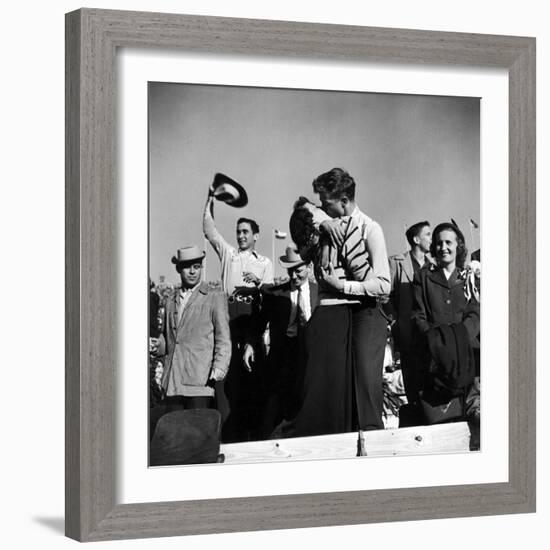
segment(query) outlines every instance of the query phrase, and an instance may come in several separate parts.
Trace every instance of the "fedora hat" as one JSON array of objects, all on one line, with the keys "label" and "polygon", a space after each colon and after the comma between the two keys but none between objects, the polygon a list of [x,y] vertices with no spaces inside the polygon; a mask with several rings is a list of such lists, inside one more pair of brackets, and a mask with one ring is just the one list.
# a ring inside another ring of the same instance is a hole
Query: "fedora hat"
[{"label": "fedora hat", "polygon": [[185,263],[198,260],[202,261],[205,256],[205,252],[199,249],[199,247],[195,245],[190,246],[178,249],[175,256],[173,256],[171,260],[173,264],[178,264]]},{"label": "fedora hat", "polygon": [[212,185],[212,193],[215,198],[233,207],[243,207],[247,205],[248,199],[245,189],[237,182],[222,173],[216,173]]},{"label": "fedora hat", "polygon": [[279,257],[279,263],[282,267],[286,269],[293,268],[306,263],[301,257],[298,253],[296,249],[290,246],[286,248],[285,255]]}]

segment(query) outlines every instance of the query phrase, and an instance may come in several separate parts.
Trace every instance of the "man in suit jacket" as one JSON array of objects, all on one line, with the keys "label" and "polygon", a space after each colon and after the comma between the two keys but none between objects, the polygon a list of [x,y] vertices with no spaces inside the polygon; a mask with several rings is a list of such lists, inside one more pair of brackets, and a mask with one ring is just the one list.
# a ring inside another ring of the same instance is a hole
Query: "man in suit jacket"
[{"label": "man in suit jacket", "polygon": [[172,259],[181,278],[181,289],[177,289],[167,300],[165,316],[164,331],[158,340],[152,339],[151,346],[154,353],[164,358],[164,370],[162,380],[162,386],[166,393],[166,398],[161,406],[163,410],[155,411],[154,415],[157,419],[165,412],[176,409],[201,408],[213,408],[214,383],[223,379],[227,373],[231,356],[231,345],[226,295],[222,291],[209,288],[205,282],[201,282],[202,264],[205,254],[195,245],[178,250],[176,255]]},{"label": "man in suit jacket", "polygon": [[[287,247],[285,254],[279,258],[280,265],[288,271],[289,281],[279,285],[267,285],[262,288],[262,305],[259,322],[255,333],[256,341],[261,337],[267,325],[269,325],[270,348],[265,367],[264,388],[266,394],[264,402],[265,406],[262,431],[265,438],[269,436],[280,421],[293,419],[300,406],[299,398],[303,379],[305,360],[304,337],[304,329],[316,307],[318,291],[317,284],[310,280],[310,269],[293,247]],[[244,356],[245,364],[250,368],[254,368],[253,364],[255,355],[254,342],[249,341],[245,347]]]},{"label": "man in suit jacket", "polygon": [[416,402],[418,398],[418,390],[412,353],[413,331],[413,323],[411,319],[413,304],[413,282],[414,276],[424,265],[432,263],[429,254],[431,242],[431,228],[428,221],[421,221],[409,227],[406,232],[406,237],[411,249],[405,253],[392,256],[389,258],[391,282],[390,300],[385,308],[395,321],[392,327],[392,332],[395,346],[399,353],[407,398],[410,403]]}]

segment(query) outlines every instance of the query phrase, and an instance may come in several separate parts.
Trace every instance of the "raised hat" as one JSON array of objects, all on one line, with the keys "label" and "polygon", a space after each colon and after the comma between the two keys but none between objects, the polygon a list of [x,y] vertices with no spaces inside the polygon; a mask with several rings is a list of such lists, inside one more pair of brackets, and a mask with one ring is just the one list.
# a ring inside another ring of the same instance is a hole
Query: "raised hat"
[{"label": "raised hat", "polygon": [[247,205],[248,199],[245,189],[236,181],[221,173],[216,173],[212,185],[213,195],[216,199],[226,203],[227,204],[234,207],[243,207]]},{"label": "raised hat", "polygon": [[295,248],[290,246],[286,248],[285,255],[279,257],[279,263],[283,268],[287,269],[299,266],[306,263],[301,257]]},{"label": "raised hat", "polygon": [[200,260],[202,261],[205,256],[205,252],[201,250],[197,245],[193,245],[187,247],[181,248],[176,251],[176,255],[172,257],[172,263],[175,264],[190,262],[196,260]]}]

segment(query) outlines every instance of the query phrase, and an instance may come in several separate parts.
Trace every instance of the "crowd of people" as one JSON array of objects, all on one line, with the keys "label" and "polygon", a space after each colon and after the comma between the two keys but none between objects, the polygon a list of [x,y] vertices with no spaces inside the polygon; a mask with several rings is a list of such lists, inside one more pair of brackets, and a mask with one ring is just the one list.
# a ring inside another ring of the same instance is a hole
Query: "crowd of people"
[{"label": "crowd of people", "polygon": [[159,296],[158,289],[151,285],[149,350],[151,362],[150,432],[164,414],[175,410],[218,409],[221,420],[221,441],[225,443],[284,437],[301,437],[384,428],[384,372],[389,348],[394,357],[391,366],[401,371],[405,396],[397,413],[400,426],[464,420],[479,424],[480,271],[479,250],[475,262],[469,259],[464,236],[454,222],[441,222],[433,229],[427,220],[410,225],[405,234],[411,248],[404,253],[388,257],[382,226],[358,208],[354,177],[339,167],[315,177],[313,188],[320,205],[300,196],[289,210],[289,227],[293,243],[277,261],[289,276],[283,281],[274,282],[272,261],[255,251],[261,228],[254,219],[238,218],[236,226],[237,247],[230,244],[218,231],[214,217],[215,199],[237,207],[247,203],[246,192],[238,183],[219,173],[209,189],[203,217],[203,232],[220,260],[221,285],[204,282],[202,274],[205,251],[193,244],[177,250],[172,260],[182,285]]}]

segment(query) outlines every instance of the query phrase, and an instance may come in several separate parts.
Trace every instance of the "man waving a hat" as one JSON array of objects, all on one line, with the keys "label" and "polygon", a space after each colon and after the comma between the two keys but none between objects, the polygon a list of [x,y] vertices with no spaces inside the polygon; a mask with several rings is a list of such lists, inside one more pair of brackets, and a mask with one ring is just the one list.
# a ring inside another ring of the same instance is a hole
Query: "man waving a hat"
[{"label": "man waving a hat", "polygon": [[248,201],[246,192],[240,184],[223,174],[217,173],[209,190],[203,217],[203,232],[221,260],[221,280],[223,289],[229,297],[229,310],[232,347],[232,359],[227,379],[216,388],[218,397],[217,404],[224,420],[222,438],[225,443],[260,439],[261,434],[262,398],[262,386],[261,369],[250,369],[243,361],[242,353],[244,345],[255,325],[259,311],[259,298],[261,285],[273,283],[273,265],[269,259],[257,253],[255,248],[259,235],[259,225],[252,219],[242,217],[238,219],[236,228],[237,248],[229,244],[217,230],[213,215],[213,207],[215,199],[234,207],[244,207]]},{"label": "man waving a hat", "polygon": [[252,219],[242,217],[238,219],[236,228],[237,248],[230,245],[217,230],[214,220],[213,213],[214,198],[231,206],[238,207],[246,206],[248,200],[244,188],[235,181],[223,174],[217,173],[210,188],[203,218],[203,230],[206,237],[220,258],[222,271],[221,275],[222,287],[229,296],[239,287],[258,287],[264,284],[273,282],[273,265],[268,258],[257,253],[255,249],[256,243],[259,237],[259,225]]}]

